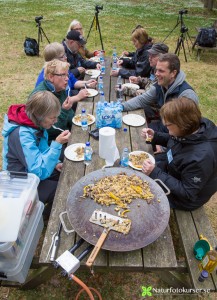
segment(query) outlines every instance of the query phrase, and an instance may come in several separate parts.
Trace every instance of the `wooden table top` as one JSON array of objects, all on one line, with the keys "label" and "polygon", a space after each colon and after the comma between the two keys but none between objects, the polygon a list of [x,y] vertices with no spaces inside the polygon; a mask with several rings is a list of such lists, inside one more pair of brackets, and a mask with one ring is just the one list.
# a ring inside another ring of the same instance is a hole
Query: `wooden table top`
[{"label": "wooden table top", "polygon": [[[40,263],[45,264],[49,264],[49,260],[47,256],[52,240],[52,236],[57,230],[59,222],[59,214],[65,211],[67,198],[71,188],[79,179],[91,172],[100,169],[105,165],[105,161],[99,157],[98,141],[89,136],[88,132],[82,131],[81,127],[73,125],[71,138],[68,145],[76,143],[84,143],[89,140],[94,151],[91,164],[86,168],[84,163],[71,161],[65,158],[62,171],[58,185],[50,217],[45,235],[40,258]],[[105,269],[107,267],[119,270],[125,270],[125,269],[138,271],[149,270],[172,270],[177,268],[177,262],[171,234],[169,226],[167,226],[166,230],[156,241],[142,249],[128,252],[113,252],[101,250],[96,259],[94,265],[97,268]],[[116,141],[118,149],[121,155],[123,147],[128,147],[130,151],[141,150],[152,153],[151,145],[147,145],[141,138],[140,135],[142,127],[134,127],[123,124],[122,129],[116,129]],[[110,71],[111,67],[110,59],[106,57],[106,73],[103,77],[105,98],[108,101],[115,101],[115,91],[114,87],[117,81],[117,77],[110,77]],[[58,250],[57,257],[72,247],[74,243],[79,237],[74,233],[66,234],[62,229],[61,236],[60,245]],[[99,95],[93,98],[89,98],[78,103],[76,113],[81,113],[81,109],[85,108],[88,113],[95,115],[96,104],[99,99]],[[88,246],[86,242],[75,252],[75,256]],[[144,110],[138,110],[133,112],[135,113],[144,116]],[[128,129],[127,134],[123,134],[123,126]],[[69,222],[64,218],[66,225],[70,228]],[[80,264],[85,267],[86,258]],[[94,129],[96,124],[92,124],[89,129]]]}]

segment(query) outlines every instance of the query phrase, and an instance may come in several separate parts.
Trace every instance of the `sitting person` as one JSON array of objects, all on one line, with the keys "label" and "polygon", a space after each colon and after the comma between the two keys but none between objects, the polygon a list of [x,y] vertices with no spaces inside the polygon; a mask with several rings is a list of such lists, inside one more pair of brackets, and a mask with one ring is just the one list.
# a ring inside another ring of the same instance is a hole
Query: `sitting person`
[{"label": "sitting person", "polygon": [[169,49],[168,46],[162,43],[155,43],[157,44],[153,44],[151,49],[148,50],[149,56],[149,61],[151,68],[150,76],[149,77],[145,77],[137,76],[139,77],[134,76],[130,76],[129,79],[131,83],[138,84],[140,87],[140,89],[135,91],[134,95],[132,92],[131,95],[134,96],[139,95],[145,92],[145,90],[149,89],[151,86],[152,85],[157,82],[157,79],[155,75],[155,70],[158,60],[160,54],[163,54],[168,53]]},{"label": "sitting person", "polygon": [[47,217],[50,212],[56,189],[62,164],[59,158],[61,152],[62,144],[67,143],[71,132],[67,130],[58,135],[54,141],[48,147],[48,136],[47,131],[56,121],[61,109],[59,101],[51,92],[45,91],[33,94],[29,99],[27,104],[11,105],[8,111],[7,115],[5,115],[2,134],[4,138],[3,147],[3,170],[22,172],[32,173],[38,176],[40,180],[38,187],[39,200],[46,204],[44,213]]},{"label": "sitting person", "polygon": [[[74,115],[74,112],[72,108],[73,104],[87,97],[89,92],[85,89],[80,90],[78,94],[72,97],[68,96],[66,92],[66,88],[68,84],[68,76],[69,64],[60,60],[55,59],[50,61],[45,64],[44,75],[45,79],[33,90],[32,94],[33,94],[39,91],[44,91],[46,90],[51,92],[58,98],[61,105],[61,112],[55,125],[56,126],[64,130],[71,130],[72,123],[72,119]],[[49,143],[56,138],[59,134],[59,130],[55,129],[51,127],[48,131],[49,139]]]},{"label": "sitting person", "polygon": [[[74,19],[70,24],[67,32],[67,35],[69,31],[74,30],[78,31],[83,37],[84,35],[84,33],[82,25],[79,21]],[[95,57],[94,56],[94,51],[92,52],[88,50],[85,46],[86,45],[82,45],[79,50],[79,54],[80,53],[82,57],[87,58]]]},{"label": "sitting person", "polygon": [[63,42],[63,44],[67,58],[68,63],[70,64],[70,72],[72,72],[77,79],[83,79],[85,75],[85,69],[100,69],[101,65],[99,63],[88,60],[85,60],[78,52],[81,47],[87,43],[79,32],[75,30],[70,30],[72,31],[69,31],[66,37]]},{"label": "sitting person", "polygon": [[163,154],[159,154],[155,155],[156,165],[149,160],[145,160],[141,171],[153,179],[157,178],[167,185],[171,192],[168,197],[171,207],[183,210],[194,210],[204,205],[217,190],[217,162],[216,158],[217,148],[217,128],[213,122],[207,119],[202,117],[198,105],[193,101],[184,97],[182,97],[168,102],[161,108],[160,113],[163,122],[168,129],[169,133],[163,133],[155,132],[149,128],[142,129],[142,137],[146,138],[147,135],[152,138],[156,143],[167,147],[167,152]]},{"label": "sitting person", "polygon": [[[160,54],[157,62],[155,75],[157,79],[157,83],[153,84],[150,88],[142,94],[122,103],[123,109],[124,111],[128,111],[135,110],[140,108],[144,108],[147,122],[151,128],[157,131],[164,131],[168,132],[165,127],[162,123],[159,116],[159,110],[163,105],[165,103],[175,97],[177,98],[183,96],[189,98],[193,100],[197,103],[199,102],[197,95],[193,89],[185,80],[185,76],[184,72],[180,70],[180,61],[177,55],[170,53]],[[153,119],[155,122],[150,123]]]},{"label": "sitting person", "polygon": [[[67,56],[66,58],[65,50],[63,45],[57,42],[53,42],[53,43],[48,44],[45,48],[43,53],[45,61],[46,62],[50,61],[54,59],[58,59],[62,61],[67,61]],[[77,80],[73,74],[69,71],[68,76],[69,74],[68,83],[68,89],[67,93],[71,96],[73,95],[77,95],[79,89],[84,88],[84,83],[88,87],[90,87],[95,88],[97,81],[93,79],[86,81]],[[43,68],[40,73],[37,80],[35,87],[44,80],[44,68]]]},{"label": "sitting person", "polygon": [[148,52],[147,51],[152,47],[152,43],[150,43],[148,39],[148,35],[144,28],[137,28],[132,34],[132,41],[136,49],[136,51],[134,54],[131,58],[132,59],[127,58],[123,58],[123,57],[118,60],[118,66],[121,67],[116,70],[112,70],[111,73],[112,76],[120,76],[123,78],[129,78],[130,76],[134,76],[149,77],[150,75],[151,68],[149,62],[148,56]]}]

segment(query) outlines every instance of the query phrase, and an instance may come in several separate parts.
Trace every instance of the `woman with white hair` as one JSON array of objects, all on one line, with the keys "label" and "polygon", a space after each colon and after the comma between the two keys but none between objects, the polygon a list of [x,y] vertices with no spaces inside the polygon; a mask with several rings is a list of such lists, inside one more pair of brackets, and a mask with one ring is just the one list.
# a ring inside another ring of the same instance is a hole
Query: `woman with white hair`
[{"label": "woman with white hair", "polygon": [[[74,19],[75,20],[72,20],[67,31],[67,33],[72,30],[76,30],[77,31],[83,36],[84,36],[84,33],[82,25],[78,20]],[[95,51],[92,52],[87,49],[86,49],[85,45],[82,45],[82,47],[80,47],[79,52],[82,56],[82,57],[86,58],[90,58],[94,56],[94,53]]]}]

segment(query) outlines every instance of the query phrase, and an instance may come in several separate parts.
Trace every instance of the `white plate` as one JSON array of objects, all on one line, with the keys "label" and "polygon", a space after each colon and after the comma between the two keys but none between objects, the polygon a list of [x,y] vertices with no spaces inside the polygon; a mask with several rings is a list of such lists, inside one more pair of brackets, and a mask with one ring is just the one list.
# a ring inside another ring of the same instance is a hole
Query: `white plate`
[{"label": "white plate", "polygon": [[89,69],[85,71],[86,74],[92,76],[90,77],[96,78],[100,75],[101,71],[99,70],[93,69]]},{"label": "white plate", "polygon": [[[81,117],[81,114],[79,114],[75,116],[74,117],[72,120],[73,123],[78,126],[81,126],[81,121],[76,121],[76,117]],[[86,114],[91,117],[92,121],[89,121],[88,124],[89,125],[93,124],[95,121],[95,117],[93,115],[89,114]]]},{"label": "white plate", "polygon": [[[151,161],[151,162],[155,164],[155,160],[153,156],[147,152],[143,151],[134,151],[129,153],[129,158],[131,154],[135,154],[133,155],[144,153],[148,154],[149,158]],[[134,166],[130,160],[129,161],[129,166],[133,168],[134,169],[138,170],[142,170],[142,168],[138,168]]]},{"label": "white plate", "polygon": [[135,127],[144,125],[146,121],[145,122],[145,118],[139,115],[135,114],[128,114],[123,116],[123,122],[127,125],[131,126],[135,126]]},{"label": "white plate", "polygon": [[88,60],[93,61],[99,63],[100,61],[100,57],[96,56],[92,57]]},{"label": "white plate", "polygon": [[139,85],[131,83],[127,83],[123,84],[123,87],[125,87],[133,89],[140,89]]},{"label": "white plate", "polygon": [[84,156],[83,156],[80,158],[77,157],[77,153],[75,152],[77,148],[81,147],[85,147],[85,144],[83,143],[76,143],[78,144],[73,144],[69,146],[65,149],[64,154],[69,160],[76,161],[82,161],[84,160]]},{"label": "white plate", "polygon": [[87,92],[88,90],[88,94],[87,98],[93,97],[97,95],[98,93],[98,91],[94,89],[89,89],[88,87]]}]

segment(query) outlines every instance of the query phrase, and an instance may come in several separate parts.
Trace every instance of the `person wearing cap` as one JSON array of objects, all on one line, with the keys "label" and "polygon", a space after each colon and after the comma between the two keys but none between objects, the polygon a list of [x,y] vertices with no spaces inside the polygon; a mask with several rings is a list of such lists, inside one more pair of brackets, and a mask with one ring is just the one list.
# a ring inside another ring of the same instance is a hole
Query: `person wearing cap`
[{"label": "person wearing cap", "polygon": [[149,77],[145,77],[137,76],[139,77],[134,76],[130,76],[129,79],[131,83],[137,84],[141,87],[140,88],[139,90],[135,90],[135,94],[133,95],[132,93],[132,97],[133,96],[139,95],[145,92],[145,90],[146,90],[151,87],[151,85],[157,82],[157,79],[155,75],[155,68],[157,64],[158,60],[160,54],[163,54],[168,53],[169,49],[169,48],[166,44],[162,43],[155,43],[157,44],[153,44],[151,49],[148,50],[149,56],[149,61],[151,68],[150,76]]},{"label": "person wearing cap", "polygon": [[[160,54],[158,60],[155,71],[155,75],[157,79],[157,83],[153,84],[150,89],[149,89],[142,94],[135,97],[121,104],[123,111],[130,111],[135,110],[140,108],[144,108],[147,122],[149,127],[157,131],[164,132],[168,132],[167,128],[162,124],[159,114],[159,111],[162,106],[173,98],[187,97],[187,98],[191,99],[197,103],[199,102],[198,96],[190,85],[185,80],[186,76],[184,72],[180,68],[180,61],[177,55],[170,53]],[[155,122],[150,123],[153,119]]]},{"label": "person wearing cap", "polygon": [[123,78],[127,78],[127,80],[130,76],[134,76],[149,77],[151,69],[148,57],[148,50],[152,47],[152,43],[149,40],[148,34],[144,28],[140,27],[133,31],[131,38],[134,45],[136,49],[136,51],[132,57],[131,58],[123,58],[123,57],[118,60],[118,67],[120,67],[116,70],[112,70],[111,72],[111,76],[120,76]]},{"label": "person wearing cap", "polygon": [[[83,37],[84,35],[83,27],[82,25],[78,20],[74,19],[75,20],[72,20],[67,31],[67,35],[69,31],[74,30],[78,31]],[[82,57],[86,58],[90,58],[94,57],[94,52],[96,51],[91,51],[86,48],[86,45],[82,45],[79,50],[79,54],[80,53]]]},{"label": "person wearing cap", "polygon": [[89,60],[85,60],[78,52],[81,47],[86,44],[86,42],[82,35],[77,31],[76,30],[72,30],[70,31],[69,31],[64,41],[63,40],[63,44],[67,58],[68,63],[70,64],[70,69],[69,67],[70,72],[72,72],[77,79],[83,79],[85,74],[85,69],[100,69],[100,64]]}]

